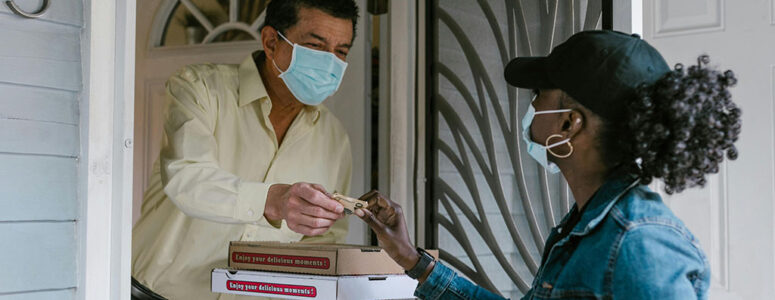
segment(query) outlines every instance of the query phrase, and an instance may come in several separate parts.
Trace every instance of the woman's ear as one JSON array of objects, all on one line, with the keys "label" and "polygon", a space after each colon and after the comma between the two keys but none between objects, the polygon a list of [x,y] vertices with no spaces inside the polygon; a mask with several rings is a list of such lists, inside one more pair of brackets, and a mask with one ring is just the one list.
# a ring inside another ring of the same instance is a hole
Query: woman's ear
[{"label": "woman's ear", "polygon": [[280,38],[277,31],[273,27],[269,26],[264,26],[261,31],[261,39],[264,52],[266,57],[273,60],[276,48],[278,44],[278,39]]},{"label": "woman's ear", "polygon": [[561,130],[563,135],[571,139],[577,135],[584,127],[585,118],[583,114],[580,110],[574,109],[569,112],[563,114]]}]

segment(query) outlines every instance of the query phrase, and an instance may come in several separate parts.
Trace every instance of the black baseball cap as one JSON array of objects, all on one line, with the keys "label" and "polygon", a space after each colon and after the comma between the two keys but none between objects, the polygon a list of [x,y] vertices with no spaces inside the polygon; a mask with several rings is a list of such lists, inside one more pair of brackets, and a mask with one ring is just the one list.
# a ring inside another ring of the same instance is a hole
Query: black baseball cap
[{"label": "black baseball cap", "polygon": [[589,109],[605,119],[612,120],[620,115],[628,100],[635,95],[636,88],[642,84],[651,85],[671,70],[658,51],[638,36],[607,30],[577,32],[563,43],[555,47],[547,57],[519,57],[512,60],[507,64],[504,74],[507,82],[515,87],[534,89],[560,89]]}]

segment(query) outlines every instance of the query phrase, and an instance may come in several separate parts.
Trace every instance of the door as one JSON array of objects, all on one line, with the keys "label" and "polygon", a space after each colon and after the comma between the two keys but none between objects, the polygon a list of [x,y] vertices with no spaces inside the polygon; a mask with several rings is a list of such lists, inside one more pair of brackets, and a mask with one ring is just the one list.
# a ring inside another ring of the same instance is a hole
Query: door
[{"label": "door", "polygon": [[578,1],[503,1],[435,0],[428,7],[432,16],[428,21],[431,53],[427,59],[431,61],[428,88],[431,92],[427,132],[428,196],[426,246],[438,247],[442,260],[487,289],[516,300],[528,290],[539,265],[545,238],[568,210],[574,201],[562,176],[549,174],[529,156],[519,135],[521,130],[518,120],[530,103],[531,92],[508,86],[503,78],[503,68],[513,57],[546,55],[555,46],[574,33],[582,30],[602,28],[602,0]]},{"label": "door", "polygon": [[698,239],[708,257],[712,270],[711,299],[775,299],[775,219],[773,166],[775,113],[773,107],[775,80],[775,0],[746,1],[700,0],[667,1],[662,0],[643,1],[644,38],[662,53],[670,65],[681,62],[687,65],[695,64],[699,54],[709,54],[712,63],[722,70],[733,69],[739,84],[731,90],[734,100],[743,110],[743,129],[737,145],[740,154],[738,160],[725,162],[719,174],[712,177],[705,189],[691,189],[672,197],[663,196],[672,209],[688,226]]},{"label": "door", "polygon": [[[258,29],[263,24],[264,10],[269,1],[264,0],[148,0],[138,1],[137,28],[137,50],[135,126],[134,221],[138,220],[144,191],[147,187],[152,165],[158,157],[161,144],[165,90],[164,83],[178,69],[186,65],[206,62],[238,64],[252,52],[261,48]],[[357,35],[348,58],[348,68],[339,91],[324,103],[342,122],[348,132],[351,141],[353,157],[353,169],[351,195],[359,195],[365,193],[368,187],[369,145],[369,105],[366,86],[370,83],[368,38],[370,33],[365,0],[357,0],[361,9]],[[350,222],[350,232],[348,242],[361,244],[366,242],[366,226],[361,222]]]}]

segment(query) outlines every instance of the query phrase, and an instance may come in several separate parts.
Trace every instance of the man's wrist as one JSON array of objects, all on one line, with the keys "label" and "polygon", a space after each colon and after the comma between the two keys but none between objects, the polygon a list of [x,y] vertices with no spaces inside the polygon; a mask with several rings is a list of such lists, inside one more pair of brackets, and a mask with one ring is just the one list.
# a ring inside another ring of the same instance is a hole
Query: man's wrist
[{"label": "man's wrist", "polygon": [[282,196],[288,188],[288,184],[274,184],[269,187],[266,198],[264,212],[264,217],[271,223],[278,223],[282,221],[282,216],[281,216],[278,204]]}]

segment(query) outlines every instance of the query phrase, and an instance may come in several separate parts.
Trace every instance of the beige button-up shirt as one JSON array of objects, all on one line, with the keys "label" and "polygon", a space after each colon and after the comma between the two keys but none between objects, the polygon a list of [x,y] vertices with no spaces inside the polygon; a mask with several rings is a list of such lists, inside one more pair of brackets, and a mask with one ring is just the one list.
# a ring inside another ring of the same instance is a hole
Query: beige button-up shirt
[{"label": "beige button-up shirt", "polygon": [[222,295],[210,292],[210,275],[213,268],[227,267],[228,245],[230,241],[247,240],[343,242],[347,231],[347,218],[341,219],[323,236],[306,237],[290,230],[284,220],[279,228],[269,224],[263,216],[267,192],[271,184],[305,182],[322,184],[329,191],[348,193],[351,175],[351,151],[348,137],[341,123],[323,106],[306,106],[292,122],[282,143],[278,144],[269,116],[271,103],[252,57],[247,57],[240,66],[205,64],[185,67],[167,81],[167,113],[164,125],[164,139],[160,159],[155,165],[148,189],[145,193],[140,219],[133,228],[132,276],[154,291],[171,299],[217,299]]}]

